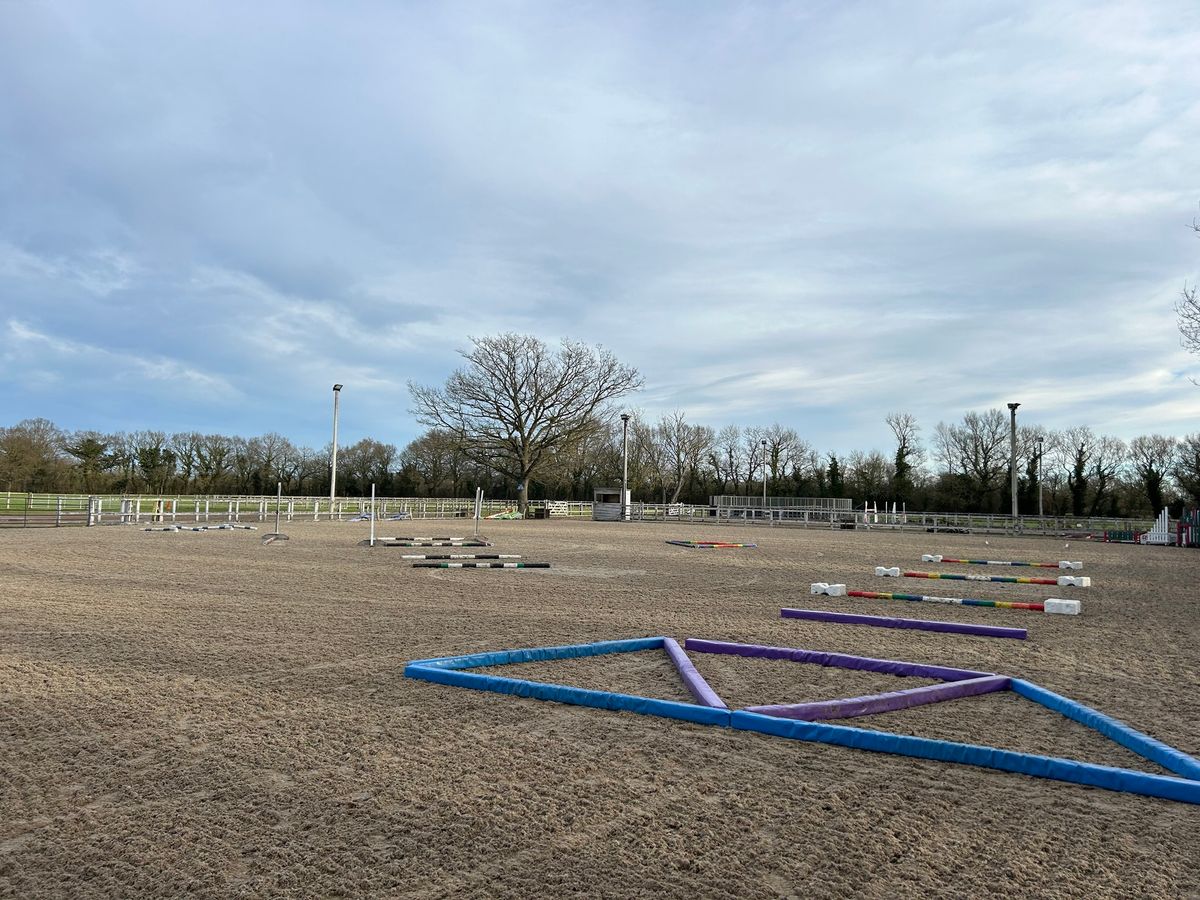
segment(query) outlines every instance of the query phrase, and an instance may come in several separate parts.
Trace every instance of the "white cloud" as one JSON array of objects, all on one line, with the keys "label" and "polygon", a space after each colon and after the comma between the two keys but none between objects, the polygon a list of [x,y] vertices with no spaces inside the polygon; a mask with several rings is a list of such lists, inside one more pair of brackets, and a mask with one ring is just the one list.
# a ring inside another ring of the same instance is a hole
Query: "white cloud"
[{"label": "white cloud", "polygon": [[121,352],[44,333],[16,319],[8,319],[7,336],[2,353],[4,361],[12,366],[13,375],[20,378],[23,371],[34,371],[42,383],[79,385],[84,380],[103,389],[119,386],[127,387],[140,382],[158,382],[170,388],[169,394],[181,393],[195,400],[234,399],[241,393],[222,375],[194,369],[166,356],[138,349]]},{"label": "white cloud", "polygon": [[118,380],[194,386],[145,406],[182,413],[254,385],[238,412],[255,421],[275,415],[302,440],[323,441],[324,421],[307,411],[328,382],[347,382],[347,411],[400,440],[413,436],[404,383],[441,381],[471,336],[510,330],[602,342],[647,375],[647,413],[680,408],[708,423],[782,420],[845,448],[884,443],[886,412],[908,408],[928,426],[1013,397],[1045,425],[1089,424],[1111,431],[1188,429],[1196,361],[1179,351],[1171,306],[1181,284],[1200,275],[1200,245],[1185,227],[1196,208],[1195,148],[1200,145],[1200,8],[1181,0],[1158,3],[775,5],[690,8],[352,4],[340,9],[300,4],[286,19],[254,6],[104,10],[80,3],[8,8],[0,35],[0,78],[26,87],[0,97],[0,300],[23,334],[9,333],[50,414]]}]

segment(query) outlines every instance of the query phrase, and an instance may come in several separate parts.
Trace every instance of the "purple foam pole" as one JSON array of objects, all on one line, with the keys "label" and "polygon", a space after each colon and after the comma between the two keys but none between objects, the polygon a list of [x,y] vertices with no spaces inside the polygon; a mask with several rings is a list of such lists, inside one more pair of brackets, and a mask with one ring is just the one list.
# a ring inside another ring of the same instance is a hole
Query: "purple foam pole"
[{"label": "purple foam pole", "polygon": [[685,642],[686,649],[702,652],[774,659],[783,659],[826,666],[904,676],[921,677],[947,681],[965,680],[995,674],[984,672],[890,660],[799,649],[687,638]]},{"label": "purple foam pole", "polygon": [[783,608],[781,612],[781,617],[808,620],[908,629],[1020,639],[1027,639],[1027,629],[1010,627],[983,625],[845,613],[803,609]]},{"label": "purple foam pole", "polygon": [[845,699],[794,704],[747,707],[746,711],[786,718],[810,721],[849,718],[894,711],[954,699],[1005,690],[1011,686],[1008,676],[985,676],[978,678],[968,679],[880,694]]},{"label": "purple foam pole", "polygon": [[690,661],[676,640],[669,638],[664,638],[664,648],[668,654],[685,684],[694,697],[701,704],[710,707],[721,709],[729,708],[712,689]]}]

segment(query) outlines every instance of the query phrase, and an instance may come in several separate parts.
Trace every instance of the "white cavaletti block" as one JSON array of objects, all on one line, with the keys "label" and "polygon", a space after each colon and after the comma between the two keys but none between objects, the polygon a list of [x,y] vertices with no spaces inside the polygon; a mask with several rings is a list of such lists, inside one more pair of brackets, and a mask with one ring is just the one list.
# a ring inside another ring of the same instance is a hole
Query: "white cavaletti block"
[{"label": "white cavaletti block", "polygon": [[1081,612],[1081,603],[1077,600],[1051,598],[1044,601],[1044,612],[1049,614],[1052,613],[1072,615],[1079,615]]},{"label": "white cavaletti block", "polygon": [[921,562],[928,562],[939,563],[943,561],[943,556],[939,554],[923,554],[921,558]]},{"label": "white cavaletti block", "polygon": [[831,596],[845,596],[847,588],[845,584],[811,583],[810,588],[810,594],[821,594]]},{"label": "white cavaletti block", "polygon": [[1082,569],[1082,562],[1078,561],[1073,562],[1071,561],[1059,561],[1058,565],[1060,569],[1074,570],[1078,570]]},{"label": "white cavaletti block", "polygon": [[1057,580],[1058,586],[1090,587],[1090,577],[1082,576],[1059,576]]},{"label": "white cavaletti block", "polygon": [[900,577],[900,567],[876,567],[875,572],[876,576]]}]

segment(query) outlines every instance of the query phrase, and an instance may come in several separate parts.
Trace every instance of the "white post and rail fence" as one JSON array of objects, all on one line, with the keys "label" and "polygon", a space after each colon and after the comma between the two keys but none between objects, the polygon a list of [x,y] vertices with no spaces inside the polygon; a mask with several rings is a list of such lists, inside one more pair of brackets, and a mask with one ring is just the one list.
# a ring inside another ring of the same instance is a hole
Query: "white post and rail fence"
[{"label": "white post and rail fence", "polygon": [[[861,504],[856,508],[849,499],[768,497],[765,506],[761,497],[713,496],[707,504],[627,502],[626,521],[839,529],[868,529],[960,533],[1039,535],[1137,543],[1173,543],[1179,524],[1170,518],[1121,519],[1109,517],[1021,516],[994,514],[911,512],[890,504]],[[371,498],[262,495],[161,496],[157,495],[101,495],[0,492],[0,527],[49,527],[191,523],[264,522],[276,516],[289,523],[341,521],[366,516],[371,510]],[[464,498],[375,498],[377,519],[517,518],[516,500],[485,499],[478,495]],[[605,502],[530,501],[528,518],[610,519]],[[619,488],[612,499],[619,503]]]}]

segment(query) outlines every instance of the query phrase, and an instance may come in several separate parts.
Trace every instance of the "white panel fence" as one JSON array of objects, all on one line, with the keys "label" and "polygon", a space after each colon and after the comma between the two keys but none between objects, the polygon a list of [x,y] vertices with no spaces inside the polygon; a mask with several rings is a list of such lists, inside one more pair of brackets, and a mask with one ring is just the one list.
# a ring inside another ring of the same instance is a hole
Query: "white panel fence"
[{"label": "white panel fence", "polygon": [[[275,517],[277,504],[281,519],[290,522],[346,521],[370,516],[370,498],[285,497],[267,496],[106,496],[30,494],[19,492],[0,492],[0,526],[33,527],[191,522],[264,522]],[[890,510],[803,509],[794,507],[717,506],[688,504],[630,503],[630,521],[722,525],[848,529],[859,528],[944,532],[1072,536],[1101,535],[1105,530],[1145,532],[1163,524],[1152,519],[1081,518],[1024,516],[1015,521],[1007,515],[901,512]],[[473,518],[475,502],[473,498],[377,498],[375,514],[378,520]],[[538,517],[592,519],[592,501],[531,501],[531,510],[544,510]],[[483,500],[481,516],[511,515],[518,509],[515,500]]]}]

